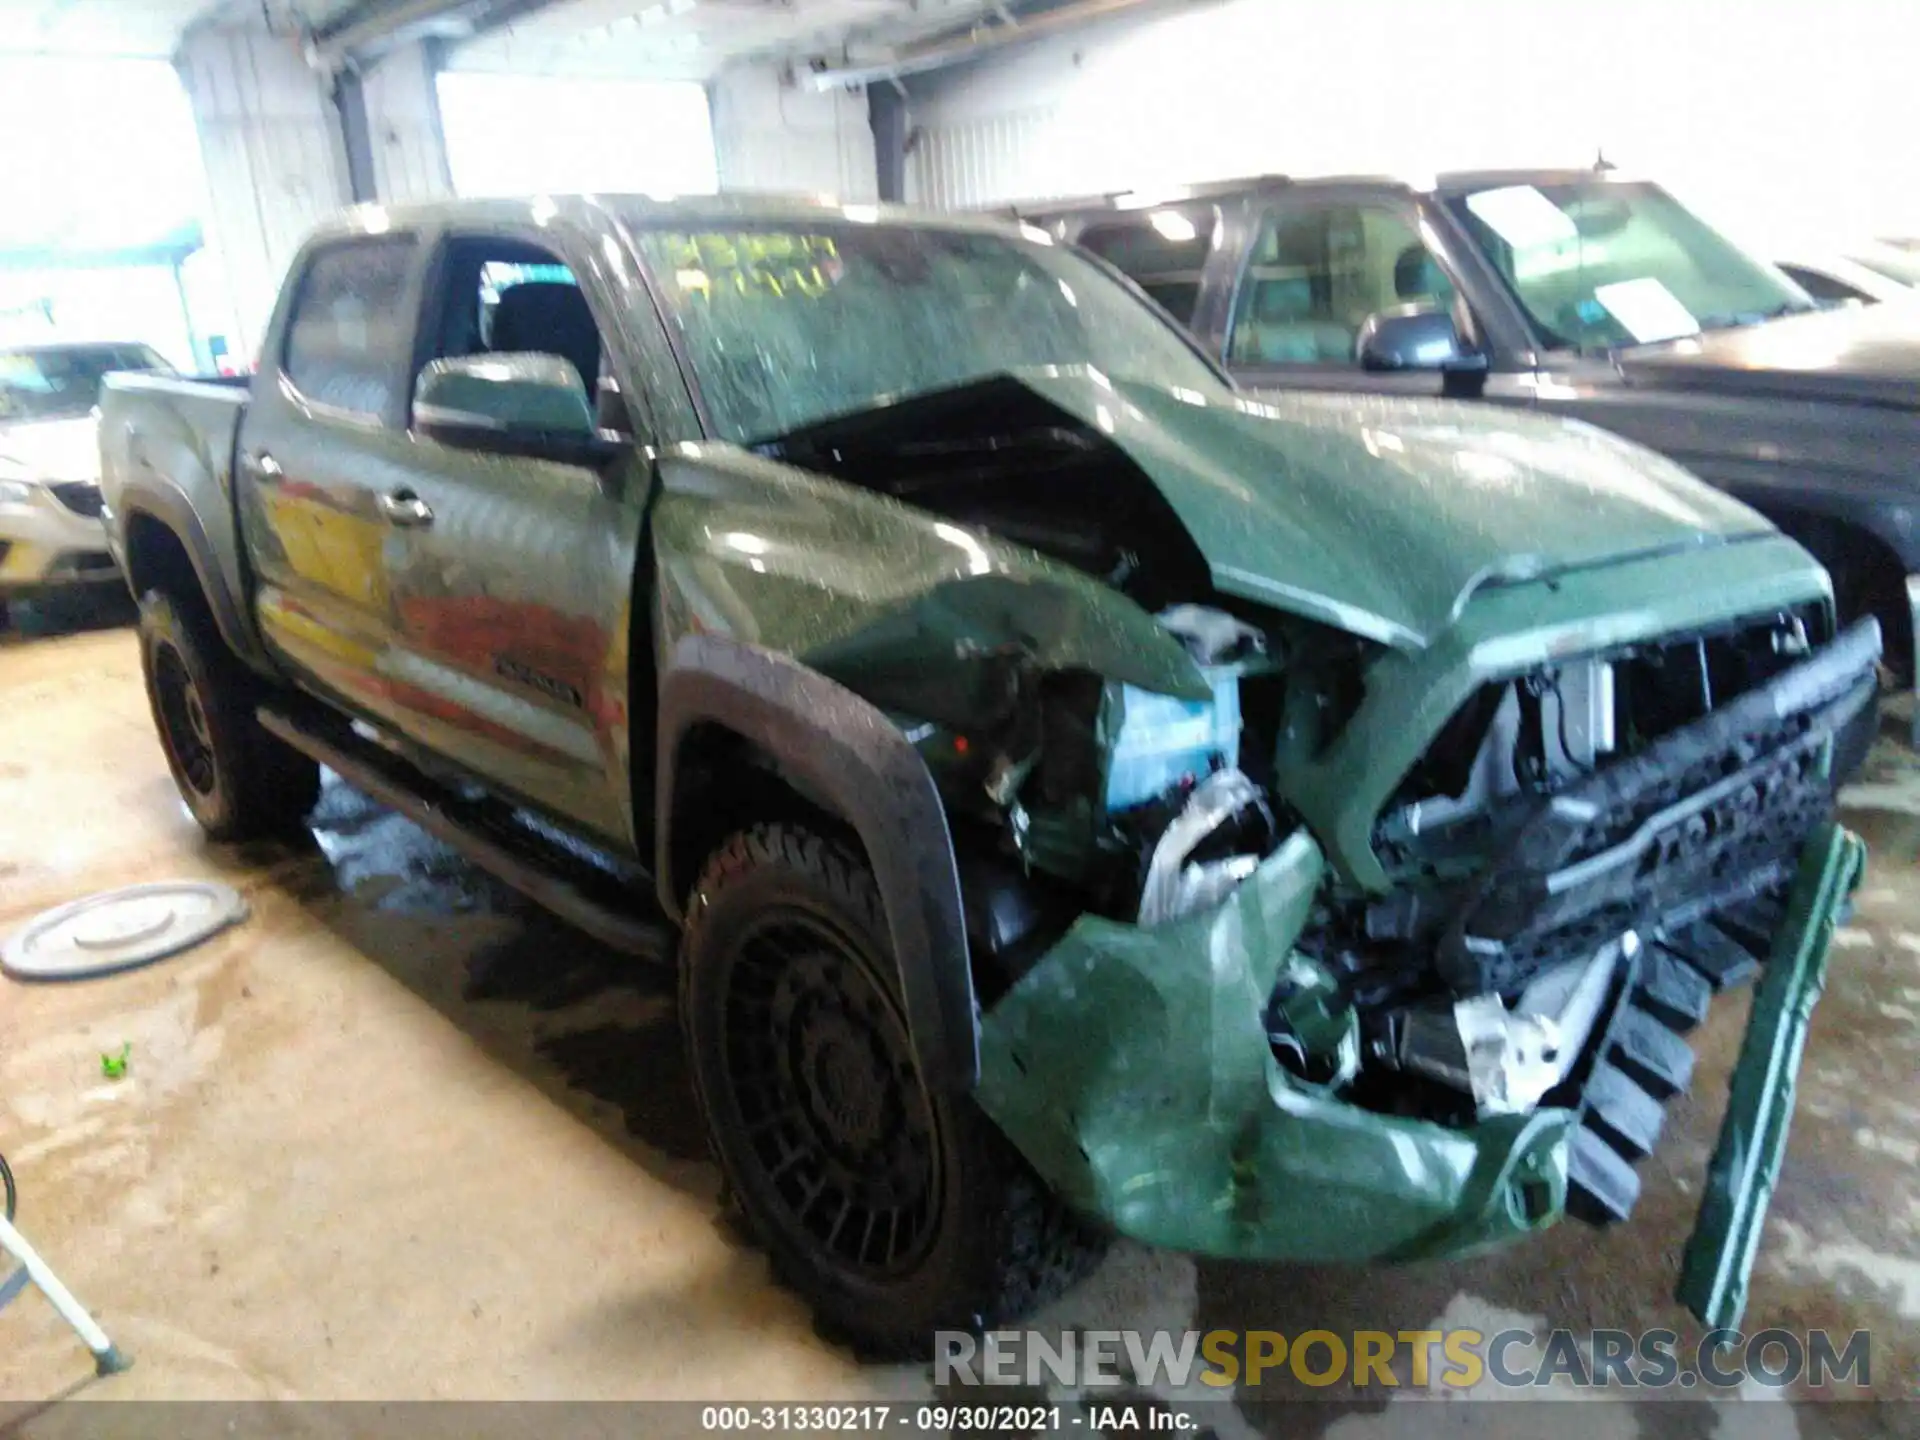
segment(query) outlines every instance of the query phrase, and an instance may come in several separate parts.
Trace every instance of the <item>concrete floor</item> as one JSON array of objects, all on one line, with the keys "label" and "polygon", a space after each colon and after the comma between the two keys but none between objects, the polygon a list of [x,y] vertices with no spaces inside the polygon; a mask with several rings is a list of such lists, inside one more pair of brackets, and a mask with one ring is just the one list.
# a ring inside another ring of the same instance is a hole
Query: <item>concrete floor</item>
[{"label": "concrete floor", "polygon": [[[328,787],[311,844],[239,854],[208,848],[178,802],[150,729],[131,633],[108,624],[42,636],[0,635],[0,930],[86,891],[166,876],[215,876],[243,889],[253,919],[187,956],[134,974],[66,988],[0,983],[0,1140],[24,1191],[20,1225],[139,1363],[130,1374],[89,1385],[87,1358],[34,1294],[0,1315],[0,1399],[34,1400],[69,1390],[123,1398],[911,1398],[928,1393],[920,1370],[862,1368],[812,1335],[801,1310],[716,1218],[716,1185],[693,1114],[665,975],[624,962],[507,894],[403,821],[338,785]],[[1815,1023],[1788,1160],[1755,1276],[1747,1324],[1871,1330],[1876,1395],[1920,1397],[1920,1100],[1913,1085],[1920,997],[1920,763],[1897,745],[1892,721],[1846,811],[1873,846],[1873,866]],[[1695,1100],[1674,1109],[1633,1222],[1608,1234],[1566,1223],[1537,1246],[1463,1263],[1376,1272],[1228,1266],[1124,1249],[1046,1317],[1050,1325],[1108,1328],[1361,1329],[1692,1326],[1668,1299],[1745,1006],[1724,1001],[1701,1038]],[[1381,1395],[1322,1406],[1312,1429],[1347,1439],[1439,1433]],[[1740,1405],[1739,1434],[1874,1433],[1863,1405],[1836,1429],[1808,1410]],[[1221,1433],[1306,1433],[1247,1404],[1214,1424]],[[128,1076],[104,1081],[98,1056],[132,1043]],[[1671,1433],[1719,1434],[1718,1420]]]}]

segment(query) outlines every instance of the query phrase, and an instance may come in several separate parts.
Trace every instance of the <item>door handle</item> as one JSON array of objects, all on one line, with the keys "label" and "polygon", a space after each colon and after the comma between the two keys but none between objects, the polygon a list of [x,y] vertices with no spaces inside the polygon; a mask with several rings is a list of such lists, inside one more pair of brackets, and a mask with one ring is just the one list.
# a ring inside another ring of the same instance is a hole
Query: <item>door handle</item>
[{"label": "door handle", "polygon": [[409,491],[403,490],[379,496],[379,503],[382,513],[390,524],[400,527],[416,528],[431,525],[434,513],[425,502]]},{"label": "door handle", "polygon": [[269,452],[261,451],[248,455],[248,460],[252,468],[263,480],[276,481],[283,478],[284,472],[278,461]]}]

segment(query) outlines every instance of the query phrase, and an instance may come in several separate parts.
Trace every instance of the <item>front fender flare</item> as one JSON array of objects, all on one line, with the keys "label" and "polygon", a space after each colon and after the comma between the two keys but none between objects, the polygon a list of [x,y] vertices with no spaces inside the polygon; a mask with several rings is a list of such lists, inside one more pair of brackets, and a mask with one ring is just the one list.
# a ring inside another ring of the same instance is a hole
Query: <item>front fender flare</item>
[{"label": "front fender flare", "polygon": [[656,871],[660,904],[677,921],[683,917],[671,852],[679,747],[691,726],[713,723],[756,745],[790,776],[801,779],[859,834],[881,896],[910,1032],[927,1084],[940,1089],[967,1091],[979,1074],[978,1026],[958,872],[943,804],[921,756],[886,715],[859,695],[789,657],[717,636],[693,634],[678,642],[661,677],[657,748]]}]

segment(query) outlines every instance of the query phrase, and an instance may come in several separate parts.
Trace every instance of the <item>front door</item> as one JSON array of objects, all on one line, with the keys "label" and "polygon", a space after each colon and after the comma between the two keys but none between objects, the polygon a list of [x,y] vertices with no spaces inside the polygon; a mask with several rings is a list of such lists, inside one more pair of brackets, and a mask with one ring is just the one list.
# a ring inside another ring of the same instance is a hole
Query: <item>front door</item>
[{"label": "front door", "polygon": [[[392,666],[410,698],[403,728],[432,751],[456,760],[490,785],[624,845],[634,838],[627,755],[629,609],[649,473],[639,450],[610,473],[543,459],[459,449],[415,433],[407,471],[392,500],[407,509],[391,586],[400,636]],[[423,311],[423,362],[447,356],[536,351],[568,359],[590,393],[599,390],[607,359],[601,324],[571,271],[553,251],[512,238],[455,235],[442,241]]]}]

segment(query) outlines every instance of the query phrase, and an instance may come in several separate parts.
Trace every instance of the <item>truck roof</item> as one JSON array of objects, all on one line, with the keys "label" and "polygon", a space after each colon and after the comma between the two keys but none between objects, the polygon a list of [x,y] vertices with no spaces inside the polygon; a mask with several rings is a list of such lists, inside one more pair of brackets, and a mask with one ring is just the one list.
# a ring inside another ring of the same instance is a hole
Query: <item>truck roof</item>
[{"label": "truck roof", "polygon": [[1254,175],[1158,189],[1123,190],[1094,195],[1029,201],[998,207],[988,212],[1008,219],[1053,220],[1081,214],[1149,208],[1255,193],[1291,190],[1371,188],[1409,194],[1447,194],[1512,185],[1556,185],[1591,180],[1598,172],[1592,166],[1531,169],[1498,169],[1448,172],[1417,177],[1383,174],[1358,174],[1299,177],[1281,174]]},{"label": "truck roof", "polygon": [[337,237],[453,224],[519,226],[544,224],[562,216],[579,222],[602,216],[634,228],[691,223],[823,223],[835,221],[1005,234],[1015,229],[1008,220],[988,215],[929,211],[900,205],[844,203],[819,195],[740,193],[736,194],[662,197],[639,194],[582,194],[455,200],[391,206],[360,205],[340,213],[316,228],[316,238]]}]

